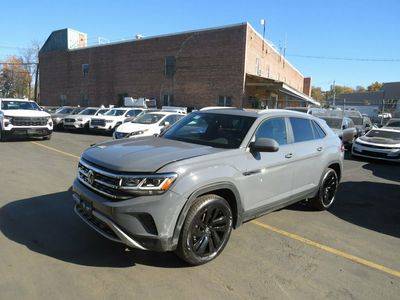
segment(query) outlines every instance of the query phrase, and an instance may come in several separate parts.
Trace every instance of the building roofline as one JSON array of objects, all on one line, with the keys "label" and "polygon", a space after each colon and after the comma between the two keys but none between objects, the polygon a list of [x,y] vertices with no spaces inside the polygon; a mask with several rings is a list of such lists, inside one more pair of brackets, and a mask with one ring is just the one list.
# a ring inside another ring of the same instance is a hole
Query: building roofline
[{"label": "building roofline", "polygon": [[79,48],[72,49],[66,50],[71,52],[74,51],[78,51],[80,50],[93,48],[102,47],[127,43],[144,41],[145,40],[149,40],[159,38],[169,37],[187,34],[194,33],[205,32],[237,27],[244,26],[248,24],[248,22],[240,22],[242,23],[238,23],[221,26],[207,28],[191,30],[186,31],[163,34],[145,37],[143,37],[139,39],[134,38],[125,40],[90,46]]},{"label": "building roofline", "polygon": [[302,73],[295,67],[280,53],[278,51],[271,42],[262,37],[262,35],[256,30],[254,28],[249,22],[246,22],[249,27],[255,32],[258,37],[262,40],[269,46],[271,47],[276,54],[280,55],[285,62],[286,63],[297,72],[304,78],[305,78],[305,75]]}]

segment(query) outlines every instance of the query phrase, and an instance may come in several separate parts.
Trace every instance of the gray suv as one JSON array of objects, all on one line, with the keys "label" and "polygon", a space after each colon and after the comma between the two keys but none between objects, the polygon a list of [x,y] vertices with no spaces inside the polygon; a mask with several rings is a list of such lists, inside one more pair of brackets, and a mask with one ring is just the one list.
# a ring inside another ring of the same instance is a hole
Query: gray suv
[{"label": "gray suv", "polygon": [[142,250],[174,251],[185,261],[194,265],[206,263],[220,254],[227,243],[232,229],[251,219],[305,199],[318,210],[324,210],[332,205],[342,172],[343,148],[340,140],[324,121],[307,114],[283,110],[269,110],[254,112],[237,109],[213,109],[192,113],[175,124],[160,136],[110,141],[92,146],[83,153],[78,166],[78,175],[73,185],[73,197],[76,203],[75,211],[86,223],[107,238]]}]

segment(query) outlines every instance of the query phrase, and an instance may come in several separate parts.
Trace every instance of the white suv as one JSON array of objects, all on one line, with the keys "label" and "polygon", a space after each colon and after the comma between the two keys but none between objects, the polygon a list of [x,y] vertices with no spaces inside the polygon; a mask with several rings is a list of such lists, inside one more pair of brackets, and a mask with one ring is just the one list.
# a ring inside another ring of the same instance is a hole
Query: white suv
[{"label": "white suv", "polygon": [[110,109],[106,108],[92,107],[88,107],[76,115],[70,115],[65,117],[64,120],[64,124],[63,122],[64,129],[71,129],[75,130],[80,129],[88,129],[89,127],[89,123],[92,117],[97,116],[99,116],[105,114]]},{"label": "white suv", "polygon": [[8,136],[40,137],[44,139],[50,139],[53,128],[53,123],[50,114],[44,111],[40,107],[37,103],[31,100],[23,99],[0,98],[0,141],[5,141]]},{"label": "white suv", "polygon": [[93,130],[107,132],[112,132],[128,118],[136,117],[145,110],[141,108],[113,108],[100,117],[93,117],[90,122],[89,125],[90,130]]},{"label": "white suv", "polygon": [[177,121],[185,116],[185,115],[173,112],[161,111],[156,111],[142,114],[137,118],[130,122],[127,122],[119,126],[116,130],[113,135],[114,139],[129,138],[134,138],[147,136],[151,136],[159,134],[165,129],[172,125]]}]

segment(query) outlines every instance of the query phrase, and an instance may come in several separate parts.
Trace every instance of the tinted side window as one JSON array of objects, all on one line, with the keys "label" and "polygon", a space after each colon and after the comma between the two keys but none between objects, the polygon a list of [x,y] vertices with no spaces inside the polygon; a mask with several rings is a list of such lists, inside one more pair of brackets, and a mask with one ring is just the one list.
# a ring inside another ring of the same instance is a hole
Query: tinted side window
[{"label": "tinted side window", "polygon": [[312,127],[311,122],[309,119],[299,118],[290,118],[290,122],[291,124],[294,137],[294,142],[300,142],[312,140],[314,139],[314,136]]},{"label": "tinted side window", "polygon": [[279,145],[283,145],[287,144],[287,136],[285,119],[283,118],[275,118],[264,121],[261,125],[257,130],[256,134],[256,138],[267,138],[274,139]]},{"label": "tinted side window", "polygon": [[318,138],[323,138],[327,135],[325,133],[322,129],[317,122],[313,121],[312,122],[314,129],[314,131],[317,139]]}]

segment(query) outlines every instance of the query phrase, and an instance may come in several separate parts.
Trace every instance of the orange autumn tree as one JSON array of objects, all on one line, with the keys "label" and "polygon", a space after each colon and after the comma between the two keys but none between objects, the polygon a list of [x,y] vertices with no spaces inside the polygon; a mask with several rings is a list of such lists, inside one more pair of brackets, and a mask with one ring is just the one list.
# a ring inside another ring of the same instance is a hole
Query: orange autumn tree
[{"label": "orange autumn tree", "polygon": [[23,62],[23,59],[16,56],[9,56],[0,66],[0,96],[4,97],[15,98],[19,98],[28,97],[31,90],[30,86],[31,84],[31,75],[27,67]]}]

